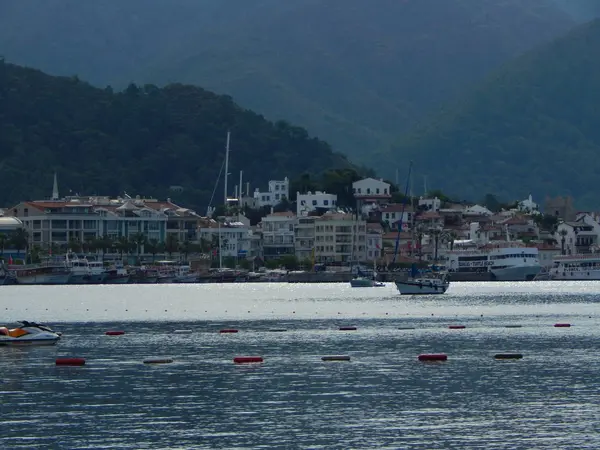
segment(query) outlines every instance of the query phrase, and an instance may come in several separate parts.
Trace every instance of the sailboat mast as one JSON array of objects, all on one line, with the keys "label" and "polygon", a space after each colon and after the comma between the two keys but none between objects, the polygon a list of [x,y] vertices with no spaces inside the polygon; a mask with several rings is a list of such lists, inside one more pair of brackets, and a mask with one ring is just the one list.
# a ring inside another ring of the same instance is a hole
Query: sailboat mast
[{"label": "sailboat mast", "polygon": [[224,189],[224,204],[227,205],[228,183],[228,178],[229,172],[228,174],[229,156],[230,137],[230,133],[228,130],[227,134],[226,147],[225,168]]},{"label": "sailboat mast", "polygon": [[239,180],[239,192],[238,196],[239,202],[239,207],[242,208],[242,202],[243,194],[242,196],[243,186],[242,182],[243,176],[243,171],[240,171]]},{"label": "sailboat mast", "polygon": [[221,226],[220,221],[218,225],[219,249],[219,269],[222,269],[222,250],[221,231]]}]

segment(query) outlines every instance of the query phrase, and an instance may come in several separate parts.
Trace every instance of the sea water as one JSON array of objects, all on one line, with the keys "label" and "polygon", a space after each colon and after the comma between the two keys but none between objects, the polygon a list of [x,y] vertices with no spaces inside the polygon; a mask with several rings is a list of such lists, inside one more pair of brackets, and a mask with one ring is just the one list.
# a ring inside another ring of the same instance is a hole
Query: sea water
[{"label": "sea water", "polygon": [[[230,448],[423,448],[600,448],[600,327],[600,282],[532,282],[528,283],[454,283],[446,295],[417,297],[399,296],[392,285],[382,288],[351,288],[345,284],[251,284],[0,287],[0,316],[4,325],[19,320],[43,322],[64,333],[58,345],[46,347],[0,347],[0,448]],[[84,367],[55,367],[56,357],[85,357]],[[446,353],[446,363],[419,363],[417,356],[423,353]],[[263,356],[262,364],[236,365],[232,361],[235,356]],[[495,361],[494,353],[523,353],[523,360]],[[349,355],[351,362],[322,362],[322,355]],[[173,358],[172,364],[149,365],[142,362],[149,358]],[[125,330],[123,336],[105,336],[107,330]],[[223,328],[237,328],[239,333],[221,334]],[[570,323],[571,327],[555,328],[554,323]],[[449,325],[464,325],[465,329],[449,329]],[[350,326],[356,331],[339,331]]]}]

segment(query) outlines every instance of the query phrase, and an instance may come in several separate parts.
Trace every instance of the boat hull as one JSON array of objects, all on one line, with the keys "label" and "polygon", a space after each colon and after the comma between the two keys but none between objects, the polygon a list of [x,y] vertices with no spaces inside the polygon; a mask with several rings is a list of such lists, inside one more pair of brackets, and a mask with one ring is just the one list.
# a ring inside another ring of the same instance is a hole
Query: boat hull
[{"label": "boat hull", "polygon": [[449,283],[439,283],[424,281],[396,281],[395,283],[398,290],[401,295],[435,295],[444,294],[447,290],[449,286]]},{"label": "boat hull", "polygon": [[0,346],[29,346],[34,345],[38,346],[43,345],[55,345],[60,339],[59,337],[53,338],[40,338],[36,339],[34,338],[30,339],[12,338],[8,338],[0,335]]},{"label": "boat hull", "polygon": [[531,281],[539,274],[541,270],[541,266],[535,266],[531,265],[533,266],[510,267],[502,269],[489,269],[492,275],[492,279],[496,281]]},{"label": "boat hull", "polygon": [[359,288],[362,287],[374,287],[374,281],[370,279],[362,278],[358,278],[350,280],[350,283],[351,287]]},{"label": "boat hull", "polygon": [[36,274],[20,276],[17,276],[17,284],[24,285],[61,285],[70,283],[71,273],[69,272],[65,273],[43,274]]},{"label": "boat hull", "polygon": [[113,277],[107,276],[109,277],[106,277],[103,283],[106,284],[127,284],[131,281],[129,276],[121,276]]}]

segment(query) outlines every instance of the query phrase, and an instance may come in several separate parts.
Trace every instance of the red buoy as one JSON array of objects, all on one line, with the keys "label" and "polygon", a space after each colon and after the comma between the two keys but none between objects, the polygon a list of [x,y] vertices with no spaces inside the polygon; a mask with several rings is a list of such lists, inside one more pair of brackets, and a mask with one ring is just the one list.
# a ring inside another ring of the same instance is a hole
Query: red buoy
[{"label": "red buoy", "polygon": [[464,325],[451,325],[447,328],[452,329],[464,329],[467,327]]},{"label": "red buoy", "polygon": [[259,356],[242,356],[238,357],[234,357],[233,362],[237,364],[254,363],[261,363],[263,362],[263,358]]},{"label": "red buoy", "polygon": [[428,361],[446,361],[447,359],[447,355],[445,354],[422,354],[418,356],[418,360],[427,362]]},{"label": "red buoy", "polygon": [[347,327],[340,327],[339,330],[342,331],[356,331],[357,329],[357,327],[349,326],[345,326]]},{"label": "red buoy", "polygon": [[123,335],[126,333],[123,331],[107,331],[106,330],[105,335],[110,336],[116,336]]},{"label": "red buoy", "polygon": [[56,365],[67,366],[81,366],[85,365],[85,359],[83,358],[65,357],[61,357],[63,358],[57,358],[55,362]]},{"label": "red buoy", "polygon": [[221,328],[220,333],[238,333],[238,330],[236,329],[222,329]]},{"label": "red buoy", "polygon": [[557,323],[553,326],[556,327],[569,327],[572,326],[568,323]]}]

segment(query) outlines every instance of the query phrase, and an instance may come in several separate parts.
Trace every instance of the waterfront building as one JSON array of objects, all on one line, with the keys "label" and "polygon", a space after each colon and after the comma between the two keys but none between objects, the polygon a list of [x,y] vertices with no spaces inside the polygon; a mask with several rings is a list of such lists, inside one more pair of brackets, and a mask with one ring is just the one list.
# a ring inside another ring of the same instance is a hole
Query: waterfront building
[{"label": "waterfront building", "polygon": [[265,260],[278,258],[282,256],[295,254],[295,227],[297,222],[295,213],[289,212],[279,212],[273,213],[263,218],[261,223],[263,254]]},{"label": "waterfront building", "polygon": [[199,237],[211,246],[214,251],[214,256],[218,256],[219,243],[222,257],[247,258],[259,256],[255,245],[256,239],[253,239],[253,230],[248,221],[243,216],[235,218],[227,218],[222,223],[212,220],[208,223],[204,223],[199,229]]},{"label": "waterfront building", "polygon": [[297,191],[297,217],[306,216],[311,212],[318,210],[316,209],[332,210],[337,207],[337,195],[319,191],[313,192],[310,191],[305,194],[301,194]]},{"label": "waterfront building", "polygon": [[297,223],[295,226],[295,252],[296,256],[300,261],[307,260],[311,260],[314,258],[315,242],[315,224],[316,216],[301,216],[297,218]]},{"label": "waterfront building", "polygon": [[61,199],[22,202],[8,210],[9,214],[20,219],[28,232],[30,245],[37,245],[43,248],[49,248],[52,244],[65,247],[70,241],[87,242],[106,236],[115,242],[120,238],[132,239],[136,234],[143,234],[148,241],[165,242],[168,233],[174,233],[180,242],[196,239],[197,224],[200,217],[194,212],[176,205],[169,200],[161,201],[154,199],[123,197],[113,199],[106,196],[74,196]]},{"label": "waterfront building", "polygon": [[353,214],[333,213],[327,213],[322,216],[315,218],[315,262],[320,263],[329,263],[333,262],[342,263],[349,263],[361,261],[366,261],[366,221],[362,219],[357,219]]}]

